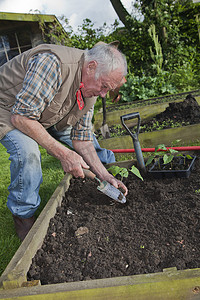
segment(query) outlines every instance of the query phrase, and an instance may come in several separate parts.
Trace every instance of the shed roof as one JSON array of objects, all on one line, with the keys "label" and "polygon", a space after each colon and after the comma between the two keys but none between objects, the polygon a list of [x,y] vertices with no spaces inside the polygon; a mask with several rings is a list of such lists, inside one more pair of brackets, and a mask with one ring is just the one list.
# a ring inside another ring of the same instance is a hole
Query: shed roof
[{"label": "shed roof", "polygon": [[36,22],[40,20],[44,21],[45,22],[51,22],[58,21],[55,15],[37,14],[19,13],[4,12],[0,12],[0,20],[15,21],[23,21]]}]

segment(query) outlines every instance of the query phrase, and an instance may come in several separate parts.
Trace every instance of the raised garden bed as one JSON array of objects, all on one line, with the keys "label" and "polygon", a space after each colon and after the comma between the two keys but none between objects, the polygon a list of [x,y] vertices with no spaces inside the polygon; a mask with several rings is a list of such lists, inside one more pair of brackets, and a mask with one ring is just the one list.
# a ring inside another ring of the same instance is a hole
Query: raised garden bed
[{"label": "raised garden bed", "polygon": [[[170,146],[173,141],[180,140],[182,144],[186,143],[190,143],[195,141],[199,139],[200,123],[200,107],[195,99],[189,96],[183,101],[178,103],[174,102],[169,104],[164,111],[158,114],[151,120],[145,121],[144,122],[141,116],[141,123],[139,137],[140,143],[142,147],[148,147],[155,146],[158,144],[163,143]],[[128,149],[133,148],[133,143],[131,138],[125,129],[122,125],[118,125],[114,126],[110,126],[111,136],[116,136],[108,139],[101,139],[100,131],[97,132],[97,137],[99,138],[99,142],[102,147],[110,149]],[[128,124],[128,126],[133,133],[134,133],[136,129],[135,127],[131,128]]]},{"label": "raised garden bed", "polygon": [[175,267],[179,269],[191,269],[200,267],[200,256],[199,245],[200,233],[199,229],[200,223],[199,211],[200,207],[199,199],[200,195],[200,164],[198,159],[190,178],[159,179],[145,178],[143,182],[135,177],[130,175],[125,181],[129,191],[127,198],[127,204],[121,205],[115,203],[96,189],[96,185],[93,181],[86,179],[72,179],[69,190],[66,194],[61,206],[57,210],[55,217],[51,221],[43,245],[34,258],[28,274],[29,280],[40,280],[42,284],[50,284],[55,283],[87,280],[159,272],[166,268]]},{"label": "raised garden bed", "polygon": [[[200,279],[199,230],[200,220],[199,213],[200,163],[199,158],[189,179],[184,178],[159,180],[147,178],[143,181],[131,176],[126,181],[129,191],[126,205],[121,205],[113,202],[97,190],[94,182],[87,179],[72,179],[69,190],[65,193],[68,187],[69,181],[67,174],[50,200],[0,279],[0,283],[5,289],[0,291],[0,299],[23,299],[25,295],[32,299],[39,299],[42,295],[52,299],[85,299],[89,300],[100,299],[131,299],[144,300],[155,299],[170,300],[197,299],[200,290],[199,285]],[[27,276],[32,281],[26,281]]]},{"label": "raised garden bed", "polygon": [[[108,126],[112,128],[112,126],[117,124],[121,124],[120,120],[120,116],[123,115],[134,112],[139,112],[142,120],[147,121],[151,119],[157,115],[158,114],[164,111],[168,107],[169,103],[178,103],[183,101],[186,97],[188,93],[184,93],[182,96],[178,96],[168,97],[166,99],[162,99],[165,97],[161,97],[161,99],[155,98],[157,99],[151,100],[153,99],[138,101],[140,102],[133,102],[127,103],[124,105],[120,105],[116,104],[106,108],[106,122]],[[102,111],[94,115],[95,116],[94,129],[97,131],[102,125],[103,120],[103,116]],[[200,106],[200,94],[198,90],[197,93],[192,93],[193,97],[194,96]],[[134,125],[134,123],[130,125]]]},{"label": "raised garden bed", "polygon": [[128,106],[132,108],[133,107],[149,106],[153,104],[159,104],[167,102],[173,102],[178,100],[179,101],[183,101],[188,94],[190,94],[195,97],[198,97],[200,94],[200,90],[196,90],[194,91],[190,91],[177,94],[166,95],[152,98],[147,99],[143,100],[138,100],[130,102],[118,103],[114,103],[111,105],[106,107],[106,111],[108,112],[112,112],[114,110],[122,110]]},{"label": "raised garden bed", "polygon": [[[146,120],[141,117],[140,133],[156,131],[165,129],[174,128],[196,124],[200,123],[200,107],[196,99],[189,95],[184,101],[180,102],[173,102],[169,103],[165,106],[165,110],[159,113],[159,109],[156,115],[151,119]],[[124,127],[120,124],[116,124],[114,125],[110,125],[109,128],[111,137],[122,136],[128,134]],[[98,130],[95,132],[99,141],[102,137],[100,130]],[[135,132],[136,128],[129,126],[131,131]]]},{"label": "raised garden bed", "polygon": [[[139,134],[139,141],[142,148],[149,147],[154,147],[159,144],[164,144],[168,146],[171,146],[173,142],[180,141],[178,145],[184,146],[187,142],[188,144],[194,142],[199,141],[200,124],[193,124],[195,125],[191,125],[183,127],[166,129],[163,130],[144,133]],[[99,143],[103,148],[112,149],[133,149],[133,142],[132,138],[128,135],[122,135],[124,136],[105,139],[101,140]]]}]

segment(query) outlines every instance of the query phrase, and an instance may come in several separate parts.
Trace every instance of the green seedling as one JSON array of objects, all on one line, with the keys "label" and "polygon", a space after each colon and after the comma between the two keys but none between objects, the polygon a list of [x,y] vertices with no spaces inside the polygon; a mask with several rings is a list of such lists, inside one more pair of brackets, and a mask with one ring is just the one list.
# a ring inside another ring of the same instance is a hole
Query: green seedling
[{"label": "green seedling", "polygon": [[113,176],[115,176],[119,174],[121,177],[121,181],[123,181],[123,178],[127,178],[129,175],[129,171],[131,172],[143,181],[143,179],[141,175],[139,170],[133,165],[130,170],[126,168],[113,165],[109,169],[108,167],[108,171],[112,173]]},{"label": "green seedling", "polygon": [[[153,162],[153,161],[156,162],[157,160],[159,165],[159,161],[160,157],[164,157],[163,158],[164,163],[170,162],[173,158],[172,152],[169,158],[166,153],[165,153],[167,151],[168,151],[164,144],[160,144],[156,146],[153,155],[151,155],[148,159],[146,163],[146,167],[147,166]],[[174,149],[170,149],[168,150],[172,150]],[[160,150],[164,150],[162,151],[158,151]],[[178,152],[177,150],[176,152]],[[164,152],[163,151],[164,151],[166,151]]]},{"label": "green seedling", "polygon": [[[192,156],[183,154],[178,152],[178,151],[171,148],[166,148],[164,144],[160,144],[155,147],[155,150],[152,156],[149,157],[146,163],[146,167],[147,166],[152,163],[153,160],[154,162],[158,161],[158,165],[160,169],[160,159],[162,156],[163,162],[164,164],[168,164],[172,162],[175,156],[179,157],[178,156],[183,158],[183,162],[185,166],[186,159],[192,159]],[[163,150],[164,151],[159,151],[159,150]]]},{"label": "green seedling", "polygon": [[185,166],[186,160],[187,159],[193,159],[193,157],[187,154],[188,155],[184,155],[180,153],[176,155],[183,158],[183,162]]},{"label": "green seedling", "polygon": [[195,189],[195,193],[200,194],[200,189],[196,190]]},{"label": "green seedling", "polygon": [[81,262],[83,264],[87,263],[86,262],[86,259],[82,259]]},{"label": "green seedling", "polygon": [[105,238],[106,242],[109,242],[109,236],[108,236]]}]

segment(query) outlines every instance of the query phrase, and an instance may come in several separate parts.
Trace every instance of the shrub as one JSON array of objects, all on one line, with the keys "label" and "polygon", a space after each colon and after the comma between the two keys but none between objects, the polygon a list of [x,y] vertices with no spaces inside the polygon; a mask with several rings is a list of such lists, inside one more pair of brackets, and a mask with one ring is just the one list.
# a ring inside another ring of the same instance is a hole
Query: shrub
[{"label": "shrub", "polygon": [[120,102],[130,102],[143,99],[147,99],[153,97],[155,97],[166,94],[172,94],[177,92],[176,88],[173,85],[170,81],[170,77],[169,72],[163,71],[161,71],[160,74],[153,77],[151,76],[146,76],[144,75],[141,77],[130,74],[127,79],[127,82],[120,88],[120,92],[122,96]]}]

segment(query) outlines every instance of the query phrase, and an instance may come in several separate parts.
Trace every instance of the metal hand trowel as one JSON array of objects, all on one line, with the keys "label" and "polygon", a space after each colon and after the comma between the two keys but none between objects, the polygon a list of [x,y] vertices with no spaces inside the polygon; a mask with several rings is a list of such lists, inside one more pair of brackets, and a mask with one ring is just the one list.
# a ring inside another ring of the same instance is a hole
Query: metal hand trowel
[{"label": "metal hand trowel", "polygon": [[89,178],[97,180],[100,185],[96,188],[100,191],[109,197],[118,202],[123,204],[126,203],[126,198],[120,190],[116,188],[112,185],[106,181],[102,181],[98,178],[96,176],[94,173],[87,169],[83,169],[84,175]]}]

